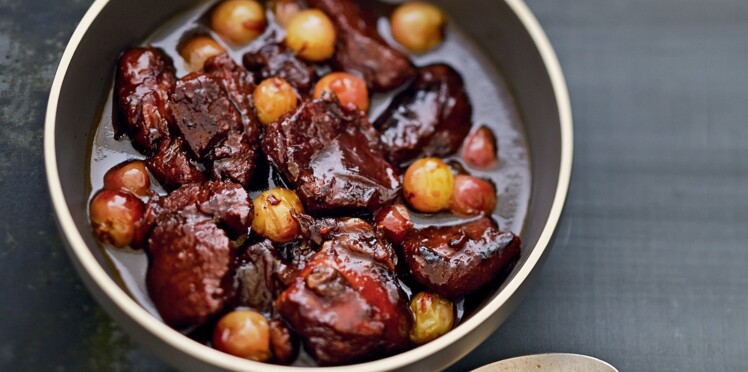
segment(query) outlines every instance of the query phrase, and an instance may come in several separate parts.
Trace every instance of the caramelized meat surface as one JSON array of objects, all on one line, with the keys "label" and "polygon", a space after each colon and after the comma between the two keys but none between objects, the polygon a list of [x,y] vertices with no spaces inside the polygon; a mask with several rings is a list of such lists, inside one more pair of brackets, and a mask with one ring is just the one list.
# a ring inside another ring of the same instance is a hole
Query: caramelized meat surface
[{"label": "caramelized meat surface", "polygon": [[330,17],[336,27],[337,35],[336,51],[333,60],[333,64],[336,69],[345,71],[363,78],[373,91],[380,92],[388,91],[398,87],[405,83],[414,73],[414,67],[406,55],[389,46],[377,31],[376,20],[364,11],[353,0],[308,0],[311,6],[322,10]]},{"label": "caramelized meat surface", "polygon": [[233,295],[233,273],[232,268],[233,256],[230,239],[246,235],[251,224],[252,205],[247,193],[240,185],[221,182],[209,182],[203,185],[193,184],[181,188],[164,197],[153,196],[139,225],[140,242],[146,242],[149,264],[146,276],[146,283],[150,296],[165,322],[176,328],[186,328],[201,324],[222,310],[227,301]]},{"label": "caramelized meat surface", "polygon": [[273,302],[285,287],[290,284],[295,271],[283,262],[276,252],[271,241],[265,240],[256,244],[250,245],[240,258],[236,272],[236,279],[237,287],[236,298],[237,306],[249,307],[265,313],[271,313]]},{"label": "caramelized meat surface", "polygon": [[250,198],[246,191],[240,185],[229,182],[222,182],[210,181],[202,185],[198,184],[185,185],[166,196],[154,195],[147,205],[145,214],[139,223],[135,246],[143,247],[148,238],[155,227],[171,217],[177,215],[198,215],[209,219],[225,230],[230,238],[235,239],[246,235],[251,225],[253,214],[253,206]]},{"label": "caramelized meat surface", "polygon": [[164,321],[170,326],[181,329],[201,324],[222,310],[226,300],[231,295],[231,250],[229,238],[212,220],[205,216],[196,213],[188,215],[171,215],[156,226],[149,240],[149,264],[146,276],[146,283],[150,296]]},{"label": "caramelized meat surface", "polygon": [[304,237],[287,243],[275,244],[276,251],[285,262],[296,271],[302,270],[310,260],[312,256],[316,253],[319,248],[319,246],[312,241]]},{"label": "caramelized meat surface", "polygon": [[220,54],[206,60],[204,70],[209,75],[218,81],[234,106],[242,116],[242,120],[245,125],[245,130],[248,137],[258,139],[261,125],[255,114],[252,104],[251,97],[255,88],[254,77],[249,71],[238,65],[226,54]]},{"label": "caramelized meat surface", "polygon": [[169,132],[169,126],[173,119],[171,115],[169,98],[174,88],[176,82],[175,71],[172,60],[159,49],[151,48],[132,48],[125,51],[119,59],[115,81],[115,103],[119,121],[131,138],[136,148],[142,152],[149,155],[157,151],[159,142],[162,138],[168,138]]},{"label": "caramelized meat surface", "polygon": [[324,98],[306,102],[294,113],[266,127],[263,148],[271,163],[295,188],[308,212],[315,214],[337,214],[371,212],[391,203],[397,198],[401,186],[397,172],[384,158],[376,132],[362,112],[346,111],[331,94]]},{"label": "caramelized meat surface", "polygon": [[323,365],[336,365],[371,359],[392,354],[409,346],[409,331],[412,321],[407,309],[406,298],[399,288],[394,272],[395,256],[388,244],[370,225],[359,219],[350,219],[341,222],[328,240],[287,290],[283,292],[276,302],[276,307],[279,312],[300,335],[307,351]]},{"label": "caramelized meat surface", "polygon": [[150,171],[163,188],[169,191],[174,190],[184,185],[203,182],[204,176],[202,172],[190,161],[188,156],[184,149],[184,143],[181,138],[176,138],[170,141],[165,140],[161,142],[158,152],[152,157],[148,159],[146,163]]},{"label": "caramelized meat surface", "polygon": [[201,213],[212,217],[212,219],[228,232],[230,238],[237,238],[247,234],[252,222],[253,212],[253,203],[247,192],[239,185],[229,182],[218,182],[212,181],[203,185],[204,195],[201,201],[197,204],[198,209]]},{"label": "caramelized meat surface", "polygon": [[209,150],[205,158],[212,180],[229,180],[247,187],[256,168],[259,154],[261,131],[261,125],[256,116],[252,103],[252,94],[255,87],[253,75],[237,64],[226,54],[220,54],[207,60],[205,64],[205,72],[219,83],[230,100],[234,108],[241,114],[243,124],[243,130],[233,127],[224,139]]},{"label": "caramelized meat surface", "polygon": [[457,152],[471,128],[472,107],[461,76],[450,66],[443,64],[434,64],[419,69],[415,78],[405,89],[396,95],[391,103],[375,122],[374,126],[382,132],[382,141],[388,149],[390,161],[399,164],[423,156],[431,156],[444,157]]},{"label": "caramelized meat surface", "polygon": [[188,149],[196,159],[201,160],[210,148],[225,139],[231,129],[243,131],[243,123],[241,115],[223,88],[221,82],[206,74],[200,73],[192,73],[177,81],[174,92],[171,98],[171,111],[175,119],[174,128],[184,139]]},{"label": "caramelized meat surface", "polygon": [[453,298],[468,294],[475,291],[495,278],[504,271],[510,269],[520,257],[520,239],[512,233],[502,233],[488,217],[463,224],[443,227],[430,227],[413,231],[407,235],[402,245],[403,253],[411,273],[416,280],[431,290],[445,297]]},{"label": "caramelized meat surface", "polygon": [[274,313],[272,305],[280,293],[293,283],[295,276],[306,267],[318,250],[321,244],[332,237],[342,225],[339,220],[330,218],[316,219],[308,215],[299,215],[297,218],[302,228],[299,238],[286,243],[275,243],[267,239],[248,246],[238,259],[236,278],[237,287],[236,300],[237,306],[250,307],[266,313]]},{"label": "caramelized meat surface", "polygon": [[263,80],[273,77],[279,77],[283,79],[296,89],[299,94],[305,95],[310,92],[317,78],[316,71],[311,65],[297,57],[296,53],[282,44],[276,42],[272,42],[264,45],[256,51],[246,53],[243,57],[243,64],[250,71],[256,73],[259,80]]},{"label": "caramelized meat surface", "polygon": [[209,150],[205,158],[212,180],[228,180],[242,185],[246,187],[249,185],[257,165],[259,153],[259,137],[254,141],[249,139],[244,133],[237,131],[230,131],[226,138],[222,140],[219,144]]}]

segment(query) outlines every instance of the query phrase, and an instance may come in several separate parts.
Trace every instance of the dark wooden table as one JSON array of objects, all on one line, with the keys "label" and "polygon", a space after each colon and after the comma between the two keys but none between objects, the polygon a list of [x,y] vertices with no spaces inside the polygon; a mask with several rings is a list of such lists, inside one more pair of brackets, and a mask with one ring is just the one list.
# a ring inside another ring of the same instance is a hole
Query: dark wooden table
[{"label": "dark wooden table", "polygon": [[[575,117],[576,151],[571,190],[557,240],[540,278],[523,304],[495,334],[453,369],[464,370],[507,357],[540,352],[575,352],[601,357],[625,371],[748,370],[748,79],[748,2],[741,0],[527,0],[553,42],[568,79]],[[0,370],[167,370],[167,366],[132,342],[91,299],[66,257],[56,231],[47,196],[42,153],[43,120],[49,87],[65,43],[92,0],[0,0],[0,255]]]}]

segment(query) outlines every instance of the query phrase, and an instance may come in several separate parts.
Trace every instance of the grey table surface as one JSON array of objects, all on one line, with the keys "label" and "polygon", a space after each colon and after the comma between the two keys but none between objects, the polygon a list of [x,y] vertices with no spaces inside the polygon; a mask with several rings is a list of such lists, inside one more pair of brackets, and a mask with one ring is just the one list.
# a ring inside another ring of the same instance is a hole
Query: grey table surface
[{"label": "grey table surface", "polygon": [[[542,274],[523,304],[492,337],[452,368],[465,370],[506,357],[543,352],[568,352],[588,354],[605,359],[624,371],[748,370],[748,92],[748,2],[741,0],[527,0],[553,42],[567,76],[575,118],[575,161],[570,194],[557,239]],[[65,43],[92,0],[0,0],[0,287],[0,370],[165,370],[169,367],[131,341],[94,302],[77,277],[59,241],[47,196],[42,153],[43,121],[48,91]]]}]

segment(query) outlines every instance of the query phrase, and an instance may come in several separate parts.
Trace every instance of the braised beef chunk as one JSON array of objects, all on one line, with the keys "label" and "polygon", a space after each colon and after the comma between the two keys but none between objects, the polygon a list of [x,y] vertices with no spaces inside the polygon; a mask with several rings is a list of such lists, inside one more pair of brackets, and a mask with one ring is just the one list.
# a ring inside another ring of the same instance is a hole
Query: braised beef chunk
[{"label": "braised beef chunk", "polygon": [[454,298],[473,292],[494,279],[503,272],[511,268],[519,260],[521,240],[513,234],[500,232],[493,221],[488,218],[482,218],[474,221],[454,226],[430,227],[411,232],[402,244],[404,256],[411,273],[416,280],[433,291],[448,298]]},{"label": "braised beef chunk", "polygon": [[264,80],[271,77],[279,77],[285,80],[301,94],[305,95],[310,92],[317,78],[316,71],[311,65],[297,57],[296,53],[282,44],[276,42],[272,42],[264,45],[256,51],[246,53],[243,57],[243,64],[248,70],[256,73],[259,80]]},{"label": "braised beef chunk", "polygon": [[310,242],[319,246],[325,241],[329,239],[331,233],[336,230],[340,221],[335,218],[320,218],[318,219],[306,214],[301,214],[295,217],[299,225],[300,234],[305,240]]},{"label": "braised beef chunk", "polygon": [[175,71],[172,60],[159,49],[151,48],[132,48],[123,52],[118,63],[115,84],[115,103],[119,117],[118,124],[122,125],[131,138],[137,149],[149,155],[157,151],[159,141],[169,136],[169,124],[173,121],[169,106],[169,98],[176,82]]},{"label": "braised beef chunk", "polygon": [[184,149],[184,143],[180,138],[176,138],[170,141],[166,140],[162,141],[158,151],[154,156],[148,159],[146,163],[150,171],[162,187],[169,191],[174,190],[184,185],[203,182],[204,176],[200,170],[190,161],[188,156]]},{"label": "braised beef chunk", "polygon": [[148,203],[144,216],[139,223],[135,246],[145,248],[144,245],[155,226],[175,215],[194,215],[207,218],[226,230],[230,238],[235,239],[246,235],[251,225],[253,214],[253,207],[251,199],[244,188],[237,184],[229,182],[219,182],[211,181],[204,184],[192,184],[184,186],[165,196],[153,195]]},{"label": "braised beef chunk", "polygon": [[[138,224],[138,229],[134,245],[140,248],[147,248],[148,238],[157,224],[173,215],[177,215],[189,207],[195,205],[205,199],[205,193],[201,185],[197,184],[190,184],[182,187],[165,196],[161,196],[154,193],[151,197],[146,205],[146,210],[143,217]],[[196,208],[190,211],[195,212]]]},{"label": "braised beef chunk", "polygon": [[219,54],[206,60],[204,67],[204,71],[220,83],[222,87],[234,106],[240,113],[244,122],[248,136],[252,138],[259,135],[260,122],[257,118],[251,103],[251,97],[255,87],[254,80],[254,76],[248,71],[234,62],[227,54]]},{"label": "braised beef chunk", "polygon": [[258,162],[261,132],[261,125],[255,114],[251,98],[255,87],[253,75],[237,64],[225,53],[209,58],[205,63],[204,71],[219,83],[235,108],[241,115],[244,126],[243,130],[232,128],[224,139],[208,150],[205,159],[206,166],[210,171],[211,178],[215,180],[229,180],[247,187],[256,168]]},{"label": "braised beef chunk", "polygon": [[298,239],[290,242],[275,245],[275,250],[290,267],[297,271],[302,270],[319,248],[319,245],[317,245],[311,241],[306,239]]},{"label": "braised beef chunk", "polygon": [[251,198],[244,188],[237,184],[229,182],[214,182],[206,182],[203,186],[205,195],[201,201],[197,204],[198,210],[202,213],[213,218],[221,227],[225,229],[231,238],[236,238],[246,235],[251,226],[253,215],[253,204]]},{"label": "braised beef chunk", "polygon": [[199,325],[222,310],[227,298],[231,295],[231,266],[232,254],[229,237],[210,218],[197,214],[180,215],[176,214],[163,219],[155,228],[149,240],[148,247],[149,264],[146,276],[146,282],[149,294],[164,321],[170,326],[181,329]]},{"label": "braised beef chunk", "polygon": [[409,345],[408,333],[412,323],[411,316],[407,309],[406,298],[399,288],[394,271],[393,254],[391,248],[371,226],[359,219],[351,219],[342,222],[330,241],[326,242],[288,289],[283,292],[276,302],[276,308],[281,315],[300,335],[307,351],[322,365],[335,365],[367,360],[389,355],[404,349]]},{"label": "braised beef chunk", "polygon": [[325,98],[306,102],[299,107],[296,112],[266,127],[263,143],[263,148],[271,163],[295,188],[308,212],[315,214],[336,214],[372,212],[394,201],[397,197],[401,186],[397,172],[384,158],[375,131],[363,113],[343,109],[333,95],[327,94]]},{"label": "braised beef chunk", "polygon": [[414,73],[414,67],[406,55],[389,46],[385,40],[378,34],[376,20],[352,0],[308,0],[310,5],[323,11],[330,17],[336,27],[337,35],[336,51],[333,60],[333,64],[336,69],[345,71],[362,77],[372,89],[377,92],[389,91],[398,87],[405,83]]},{"label": "braised beef chunk", "polygon": [[461,76],[450,66],[443,64],[436,64],[420,68],[414,80],[402,91],[395,96],[388,107],[375,122],[374,126],[382,132],[382,140],[387,148],[391,162],[398,164],[423,156],[445,157],[456,152],[469,132],[471,125],[472,107]]},{"label": "braised beef chunk", "polygon": [[272,303],[286,286],[290,284],[295,271],[287,265],[283,261],[276,252],[271,241],[265,240],[256,244],[250,245],[240,258],[236,272],[237,291],[236,296],[236,305],[255,309],[262,312],[268,313],[272,312]]},{"label": "braised beef chunk", "polygon": [[205,158],[210,172],[211,178],[215,180],[228,180],[242,185],[246,187],[249,185],[257,165],[259,145],[259,138],[250,146],[250,141],[244,133],[237,131],[231,131],[224,140],[214,147],[210,149]]},{"label": "braised beef chunk", "polygon": [[139,224],[138,241],[146,246],[149,260],[146,282],[149,293],[162,317],[167,324],[177,328],[185,328],[201,324],[221,311],[229,298],[233,295],[233,277],[232,264],[234,260],[230,240],[248,234],[252,216],[252,205],[248,194],[241,186],[233,183],[212,181],[204,184],[192,184],[182,187],[163,197],[153,195]]},{"label": "braised beef chunk", "polygon": [[192,73],[177,81],[171,100],[171,111],[175,119],[174,127],[177,133],[182,135],[191,154],[200,161],[210,148],[226,138],[230,130],[243,131],[243,123],[241,115],[224,90],[220,81],[202,73]]},{"label": "braised beef chunk", "polygon": [[[295,217],[300,227],[300,239],[294,243],[296,244],[280,245],[275,248],[285,257],[288,255],[292,256],[285,259],[289,262],[294,261],[303,261],[295,266],[297,270],[303,269],[322,244],[327,241],[345,234],[366,230],[368,236],[374,239],[379,239],[385,236],[377,230],[376,233],[369,232],[369,224],[361,224],[362,219],[354,218],[315,218],[306,214],[302,214]],[[362,253],[373,257],[381,264],[393,270],[396,266],[397,258],[393,251],[388,246],[386,250],[368,251]]]},{"label": "braised beef chunk", "polygon": [[330,228],[325,235],[328,240],[337,240],[344,243],[345,246],[349,251],[370,257],[379,264],[393,272],[397,264],[397,256],[392,246],[388,244],[383,234],[377,231],[373,226],[361,219],[357,218],[343,218],[334,220],[328,219],[321,221],[320,226],[329,226]]}]

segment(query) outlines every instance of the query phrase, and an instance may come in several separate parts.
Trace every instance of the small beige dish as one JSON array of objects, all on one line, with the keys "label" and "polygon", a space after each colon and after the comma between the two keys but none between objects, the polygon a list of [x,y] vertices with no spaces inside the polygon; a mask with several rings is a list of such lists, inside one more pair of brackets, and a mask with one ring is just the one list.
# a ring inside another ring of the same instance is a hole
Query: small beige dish
[{"label": "small beige dish", "polygon": [[618,372],[617,369],[608,363],[599,359],[584,355],[563,353],[550,353],[542,354],[530,355],[512,358],[489,364],[472,371],[475,372],[534,372],[540,370],[559,372]]}]

